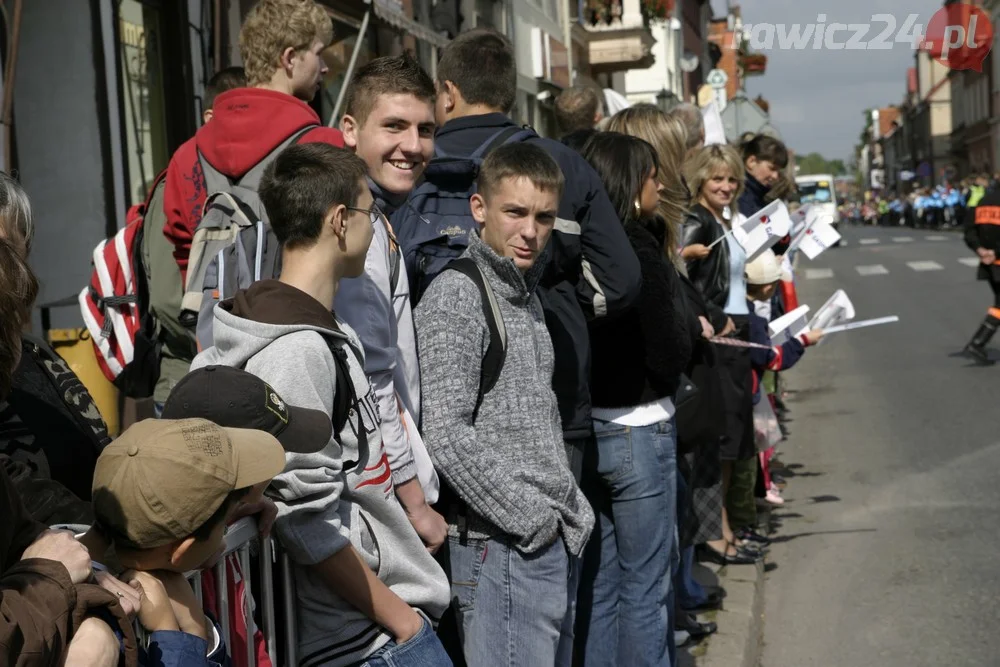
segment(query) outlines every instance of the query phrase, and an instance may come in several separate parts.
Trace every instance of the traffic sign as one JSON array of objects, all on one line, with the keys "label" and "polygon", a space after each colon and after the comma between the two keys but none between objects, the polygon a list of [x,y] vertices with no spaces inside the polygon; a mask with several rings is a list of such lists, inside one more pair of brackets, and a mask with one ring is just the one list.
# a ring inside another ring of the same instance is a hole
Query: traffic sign
[{"label": "traffic sign", "polygon": [[723,88],[727,85],[729,78],[726,72],[721,69],[712,69],[705,79],[707,84],[713,88]]}]

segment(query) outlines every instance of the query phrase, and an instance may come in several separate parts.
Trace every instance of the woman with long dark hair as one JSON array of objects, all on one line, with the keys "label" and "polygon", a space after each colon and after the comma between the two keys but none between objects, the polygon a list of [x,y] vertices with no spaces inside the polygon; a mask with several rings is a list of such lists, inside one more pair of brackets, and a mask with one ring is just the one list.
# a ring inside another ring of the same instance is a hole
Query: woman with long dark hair
[{"label": "woman with long dark hair", "polygon": [[601,177],[639,260],[643,283],[638,303],[614,320],[591,325],[592,368],[591,383],[594,425],[598,453],[595,474],[598,525],[588,546],[578,607],[580,616],[578,649],[584,665],[669,666],[673,652],[673,609],[670,564],[676,506],[676,444],[673,397],[692,350],[684,319],[675,312],[677,275],[665,252],[663,223],[655,215],[660,202],[656,151],[645,140],[607,131],[590,137],[581,152]]}]

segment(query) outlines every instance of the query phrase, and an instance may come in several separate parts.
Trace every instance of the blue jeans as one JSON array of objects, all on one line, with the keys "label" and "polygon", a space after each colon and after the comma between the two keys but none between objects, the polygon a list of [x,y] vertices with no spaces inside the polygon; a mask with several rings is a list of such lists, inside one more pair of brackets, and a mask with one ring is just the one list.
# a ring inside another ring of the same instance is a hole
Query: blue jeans
[{"label": "blue jeans", "polygon": [[666,421],[643,427],[629,427],[595,419],[594,426],[598,449],[597,472],[601,489],[596,492],[598,525],[588,545],[581,585],[580,614],[589,614],[589,619],[579,622],[577,643],[584,667],[650,666],[669,667],[673,635],[670,567],[676,509],[676,439],[672,422]]},{"label": "blue jeans", "polygon": [[[683,609],[688,609],[700,606],[707,601],[707,593],[698,581],[694,579],[692,572],[694,560],[694,546],[689,546],[680,552],[679,570],[674,574],[674,585],[676,593],[677,606]],[[686,506],[688,498],[686,484],[683,475],[677,474],[678,499],[677,503],[678,527],[686,518],[686,513],[691,510]]]},{"label": "blue jeans", "polygon": [[422,629],[413,637],[401,644],[390,641],[368,657],[361,667],[452,667],[452,663],[431,625],[425,616]]},{"label": "blue jeans", "polygon": [[536,553],[525,555],[503,540],[483,540],[448,538],[452,583],[452,598],[458,618],[458,629],[466,662],[471,667],[532,667],[555,664],[565,622],[569,611],[570,557],[561,538]]}]

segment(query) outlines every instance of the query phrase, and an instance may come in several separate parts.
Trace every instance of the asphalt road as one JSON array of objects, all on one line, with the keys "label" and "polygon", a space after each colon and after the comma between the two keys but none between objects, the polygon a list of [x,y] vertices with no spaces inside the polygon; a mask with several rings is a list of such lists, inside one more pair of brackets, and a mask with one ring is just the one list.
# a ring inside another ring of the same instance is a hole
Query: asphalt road
[{"label": "asphalt road", "polygon": [[900,323],[834,335],[823,345],[810,351],[788,375],[791,438],[780,446],[782,460],[791,467],[784,507],[773,513],[780,523],[765,586],[763,667],[839,667],[1000,666],[1000,365],[984,368],[948,355],[962,348],[993,301],[987,285],[975,281],[974,270],[958,260],[971,257],[958,234],[896,229],[846,228],[847,247],[833,248],[811,262],[803,257],[798,271],[800,300],[818,308],[837,287],[847,290],[861,319],[897,314]]}]

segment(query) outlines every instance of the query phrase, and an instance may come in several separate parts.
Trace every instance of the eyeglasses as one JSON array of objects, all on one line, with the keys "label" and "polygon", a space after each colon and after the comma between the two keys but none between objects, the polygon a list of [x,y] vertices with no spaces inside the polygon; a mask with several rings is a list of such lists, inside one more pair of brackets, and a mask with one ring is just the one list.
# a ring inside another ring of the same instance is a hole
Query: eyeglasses
[{"label": "eyeglasses", "polygon": [[366,209],[358,207],[349,206],[345,206],[346,209],[359,212],[368,213],[370,217],[370,221],[373,227],[377,225],[384,215],[379,208],[374,202],[370,208]]}]

